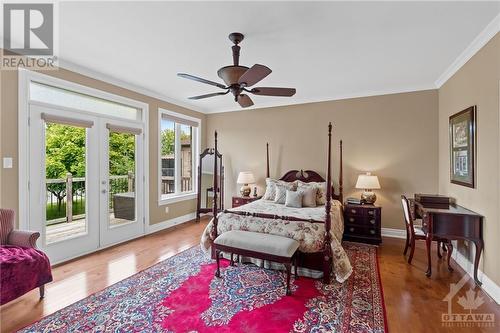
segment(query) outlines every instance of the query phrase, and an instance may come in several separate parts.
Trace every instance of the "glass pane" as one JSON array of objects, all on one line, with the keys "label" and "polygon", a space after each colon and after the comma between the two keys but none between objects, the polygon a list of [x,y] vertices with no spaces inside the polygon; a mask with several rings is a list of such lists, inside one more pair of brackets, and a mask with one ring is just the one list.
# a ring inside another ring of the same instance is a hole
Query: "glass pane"
[{"label": "glass pane", "polygon": [[136,212],[135,187],[135,154],[136,138],[135,134],[110,132],[109,135],[109,184],[108,188],[109,194],[109,222],[111,227],[113,227],[135,221]]},{"label": "glass pane", "polygon": [[187,192],[192,191],[192,181],[193,177],[192,162],[192,126],[184,125],[180,124],[181,148],[181,192]]},{"label": "glass pane", "polygon": [[83,94],[35,82],[30,82],[30,99],[36,101],[67,107],[98,113],[121,118],[136,120],[141,120],[141,111],[136,108],[106,100]]},{"label": "glass pane", "polygon": [[87,234],[86,207],[86,128],[50,123],[45,124],[45,142],[46,152],[45,156],[46,172],[46,243],[48,244]]},{"label": "glass pane", "polygon": [[175,126],[176,126],[175,122],[168,120],[162,119],[161,124],[161,181],[160,185],[162,194],[166,194],[175,193]]}]

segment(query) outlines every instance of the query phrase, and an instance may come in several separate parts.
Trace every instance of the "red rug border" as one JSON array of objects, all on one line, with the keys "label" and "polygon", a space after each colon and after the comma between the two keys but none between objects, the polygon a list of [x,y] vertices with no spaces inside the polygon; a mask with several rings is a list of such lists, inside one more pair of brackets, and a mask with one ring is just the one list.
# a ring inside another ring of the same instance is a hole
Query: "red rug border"
[{"label": "red rug border", "polygon": [[384,319],[384,329],[386,333],[390,332],[389,331],[388,327],[387,312],[385,302],[385,298],[383,289],[383,285],[380,272],[379,255],[379,250],[380,252],[379,246],[376,246],[376,257],[377,271],[379,280],[381,295],[383,311]]}]

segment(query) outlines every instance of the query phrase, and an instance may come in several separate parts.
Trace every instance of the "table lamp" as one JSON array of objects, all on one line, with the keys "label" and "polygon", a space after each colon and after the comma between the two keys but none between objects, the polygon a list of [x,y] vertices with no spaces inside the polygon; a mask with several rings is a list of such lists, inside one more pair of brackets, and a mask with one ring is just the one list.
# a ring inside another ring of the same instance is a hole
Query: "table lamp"
[{"label": "table lamp", "polygon": [[243,184],[243,185],[240,190],[240,192],[243,197],[247,197],[250,195],[251,191],[249,184],[254,183],[255,183],[255,179],[253,173],[249,171],[243,171],[245,172],[240,172],[237,179],[237,183],[239,184]]},{"label": "table lamp", "polygon": [[369,172],[365,173],[367,174],[359,175],[357,180],[356,187],[358,189],[363,189],[364,191],[361,196],[361,201],[367,204],[374,204],[376,200],[376,196],[372,189],[380,189],[380,185],[377,176],[373,175]]}]

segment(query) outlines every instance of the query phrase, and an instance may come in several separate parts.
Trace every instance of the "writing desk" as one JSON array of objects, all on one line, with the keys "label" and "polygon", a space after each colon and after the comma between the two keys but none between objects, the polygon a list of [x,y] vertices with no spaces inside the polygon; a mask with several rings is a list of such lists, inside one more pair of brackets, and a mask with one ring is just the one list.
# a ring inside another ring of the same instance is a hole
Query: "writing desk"
[{"label": "writing desk", "polygon": [[422,218],[423,228],[422,228],[426,235],[426,244],[428,264],[426,275],[430,277],[432,273],[431,264],[431,245],[433,236],[444,238],[450,240],[467,240],[473,242],[476,248],[474,264],[474,279],[477,285],[482,285],[477,277],[478,267],[481,254],[484,246],[483,239],[483,216],[458,205],[450,205],[447,209],[441,206],[431,205],[424,205],[419,202],[415,201],[415,211],[416,215]]}]

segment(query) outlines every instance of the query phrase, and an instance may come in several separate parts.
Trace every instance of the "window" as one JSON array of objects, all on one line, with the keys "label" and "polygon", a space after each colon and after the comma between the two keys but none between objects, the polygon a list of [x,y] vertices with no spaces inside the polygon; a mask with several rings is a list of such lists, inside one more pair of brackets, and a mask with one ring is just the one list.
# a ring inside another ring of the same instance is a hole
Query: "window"
[{"label": "window", "polygon": [[197,180],[194,171],[197,167],[199,146],[199,134],[200,120],[180,114],[160,109],[159,123],[159,153],[160,159],[159,164],[160,168],[159,173],[159,188],[160,203],[165,203],[177,201],[184,199],[191,199],[196,196]]},{"label": "window", "polygon": [[107,116],[111,116],[121,118],[133,120],[141,120],[141,110],[134,107],[107,100],[81,93],[41,83],[31,81],[29,87],[30,100],[82,110],[97,113],[101,113]]}]

